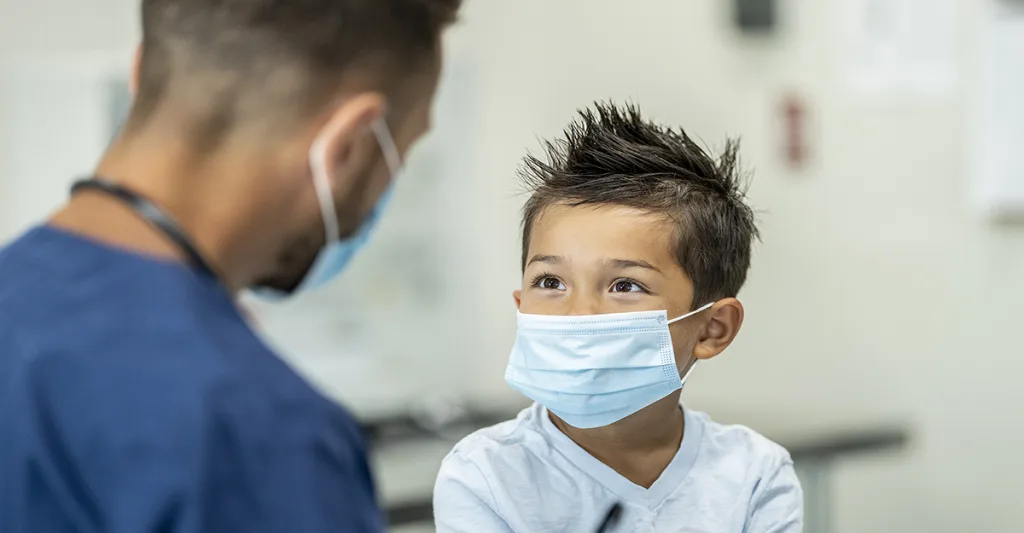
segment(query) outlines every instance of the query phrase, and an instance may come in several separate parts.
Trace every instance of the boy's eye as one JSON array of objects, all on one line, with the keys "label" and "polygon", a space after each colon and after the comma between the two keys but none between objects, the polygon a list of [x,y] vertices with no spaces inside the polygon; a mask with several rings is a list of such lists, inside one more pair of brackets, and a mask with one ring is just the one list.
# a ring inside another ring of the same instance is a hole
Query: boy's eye
[{"label": "boy's eye", "polygon": [[541,276],[535,281],[535,286],[547,290],[565,290],[564,284],[557,278],[550,276]]},{"label": "boy's eye", "polygon": [[611,292],[622,292],[626,293],[637,292],[648,292],[636,282],[629,280],[618,280],[611,286]]}]

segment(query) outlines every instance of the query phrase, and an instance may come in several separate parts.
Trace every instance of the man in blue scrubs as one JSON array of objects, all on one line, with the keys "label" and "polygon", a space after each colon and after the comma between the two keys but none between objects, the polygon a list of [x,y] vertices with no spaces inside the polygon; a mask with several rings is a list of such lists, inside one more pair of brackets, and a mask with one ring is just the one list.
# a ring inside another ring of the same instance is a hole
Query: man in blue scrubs
[{"label": "man in blue scrubs", "polygon": [[235,305],[237,292],[251,287],[275,297],[315,288],[335,277],[367,238],[387,200],[403,155],[426,130],[441,61],[440,35],[456,16],[459,0],[142,0],[143,41],[136,65],[136,98],[126,127],[88,179],[78,182],[69,203],[44,224],[34,228],[0,251],[0,532],[47,533],[379,532],[383,527],[358,425],[347,413],[318,394],[259,341]]}]

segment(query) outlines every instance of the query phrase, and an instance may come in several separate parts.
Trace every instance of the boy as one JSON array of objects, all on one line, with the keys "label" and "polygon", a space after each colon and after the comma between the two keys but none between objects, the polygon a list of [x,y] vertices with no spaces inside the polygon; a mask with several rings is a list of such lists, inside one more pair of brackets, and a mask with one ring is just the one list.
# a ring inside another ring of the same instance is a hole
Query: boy
[{"label": "boy", "polygon": [[514,292],[519,328],[505,377],[511,386],[536,402],[512,421],[479,431],[460,442],[442,464],[434,494],[435,519],[439,533],[544,532],[595,532],[612,507],[621,510],[611,531],[633,532],[796,533],[802,530],[802,494],[788,452],[748,428],[715,424],[704,414],[681,407],[680,388],[698,361],[714,358],[730,345],[742,325],[744,308],[735,297],[744,283],[757,230],[737,169],[737,144],[730,142],[715,161],[681,130],[673,131],[643,120],[636,108],[598,104],[567,129],[564,140],[547,144],[547,161],[527,157],[523,174],[531,195],[523,212],[523,288]]}]

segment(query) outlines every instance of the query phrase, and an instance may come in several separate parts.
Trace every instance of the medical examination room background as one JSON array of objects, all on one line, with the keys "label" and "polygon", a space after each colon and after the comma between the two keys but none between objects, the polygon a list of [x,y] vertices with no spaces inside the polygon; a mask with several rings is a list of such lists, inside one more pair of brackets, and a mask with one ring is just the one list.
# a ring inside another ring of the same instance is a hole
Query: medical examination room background
[{"label": "medical examination room background", "polygon": [[[1024,385],[1024,40],[1024,2],[1011,0],[467,0],[461,23],[448,36],[449,53],[432,135],[414,152],[379,237],[339,284],[326,293],[280,307],[252,306],[255,319],[286,356],[325,391],[368,420],[410,412],[441,420],[460,405],[512,412],[523,403],[503,383],[503,370],[516,327],[511,292],[519,283],[517,162],[543,138],[557,135],[577,108],[598,99],[633,100],[652,118],[684,128],[716,148],[730,135],[739,135],[763,234],[743,297],[749,314],[739,340],[725,355],[697,367],[683,394],[686,404],[790,442],[818,442],[898,431],[906,442],[827,457],[813,495],[829,514],[816,528],[838,532],[1024,532]],[[9,239],[63,202],[69,182],[89,171],[114,131],[128,99],[124,81],[138,35],[137,0],[0,0],[0,238]],[[375,455],[384,503],[428,498],[436,467],[451,442],[386,441]],[[431,531],[414,524],[395,531]]]}]

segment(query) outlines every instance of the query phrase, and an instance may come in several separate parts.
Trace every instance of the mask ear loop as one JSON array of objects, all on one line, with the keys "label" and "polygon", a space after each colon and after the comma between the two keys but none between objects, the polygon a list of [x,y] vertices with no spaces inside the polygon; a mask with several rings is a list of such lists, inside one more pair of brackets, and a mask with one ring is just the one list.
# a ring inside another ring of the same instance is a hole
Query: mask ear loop
[{"label": "mask ear loop", "polygon": [[[340,230],[337,211],[330,183],[327,156],[327,141],[329,132],[325,131],[319,135],[311,147],[309,155],[309,163],[325,229],[325,244],[331,244],[340,240]],[[396,177],[401,167],[401,158],[393,137],[383,118],[378,118],[371,125],[392,178]]]},{"label": "mask ear loop", "polygon": [[700,313],[711,308],[716,302],[711,302],[691,312],[676,318],[668,321],[667,324],[670,325]]},{"label": "mask ear loop", "polygon": [[398,176],[402,165],[401,157],[393,136],[384,119],[380,118],[372,122],[372,128],[382,152],[385,162],[393,179]]},{"label": "mask ear loop", "polygon": [[689,377],[693,372],[697,365],[700,360],[695,357],[692,363],[687,371],[681,379],[681,384],[685,384],[685,383]]},{"label": "mask ear loop", "polygon": [[[691,312],[671,320],[666,323],[669,325],[681,321],[711,308],[716,302],[711,302]],[[693,372],[699,361],[697,358],[693,358],[693,361],[689,368],[681,379],[681,384],[684,384],[689,377]]]},{"label": "mask ear loop", "polygon": [[334,201],[329,178],[327,156],[327,132],[320,135],[314,142],[309,152],[309,162],[312,174],[312,178],[319,204],[325,230],[325,246],[340,240],[340,231],[336,205]]}]

